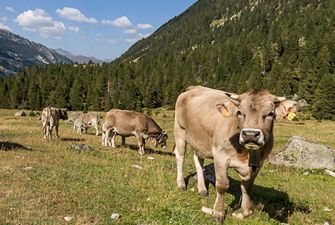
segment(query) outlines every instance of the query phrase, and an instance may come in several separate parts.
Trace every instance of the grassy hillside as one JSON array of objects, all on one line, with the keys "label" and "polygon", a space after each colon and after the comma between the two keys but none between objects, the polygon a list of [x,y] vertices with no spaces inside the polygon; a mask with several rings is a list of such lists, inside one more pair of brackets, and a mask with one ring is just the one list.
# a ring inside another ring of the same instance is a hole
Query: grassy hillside
[{"label": "grassy hillside", "polygon": [[[210,186],[210,194],[208,198],[201,198],[192,189],[196,182],[191,182],[187,192],[179,192],[175,183],[176,173],[175,157],[171,154],[173,143],[173,111],[152,110],[153,118],[169,133],[168,150],[155,149],[150,143],[146,147],[152,149],[144,156],[138,155],[135,138],[127,138],[127,143],[131,145],[131,149],[121,147],[114,149],[101,146],[101,136],[96,137],[92,128],[89,133],[81,136],[72,133],[72,124],[62,122],[60,128],[61,141],[45,141],[42,137],[41,124],[36,117],[13,118],[14,110],[0,110],[0,144],[3,148],[0,152],[0,224],[65,224],[64,216],[70,216],[74,219],[68,224],[213,224],[211,217],[199,211],[202,206],[213,207],[215,196],[214,186]],[[305,171],[274,166],[266,164],[256,180],[253,198],[262,209],[243,221],[232,219],[232,213],[237,207],[239,196],[239,185],[235,182],[237,175],[231,170],[231,188],[225,198],[227,212],[226,224],[279,224],[283,222],[291,224],[322,224],[326,221],[332,224],[335,220],[335,213],[324,211],[325,206],[335,211],[335,179],[319,171],[309,171],[309,175],[304,175]],[[292,135],[299,135],[328,145],[335,148],[333,133],[335,129],[335,122],[323,122],[307,121],[302,124],[295,124],[291,122],[277,123],[275,127],[276,144],[273,152],[278,152]],[[187,155],[185,175],[195,172],[190,149]],[[70,147],[75,142],[91,145],[93,150],[80,152]],[[121,213],[121,219],[115,222],[110,218],[113,213]],[[15,149],[15,143],[26,147],[29,149]],[[143,169],[132,168],[133,164],[141,166]],[[117,137],[116,144],[120,144],[121,140]],[[154,161],[147,159],[148,156],[154,157]],[[212,162],[207,159],[206,164]]]}]

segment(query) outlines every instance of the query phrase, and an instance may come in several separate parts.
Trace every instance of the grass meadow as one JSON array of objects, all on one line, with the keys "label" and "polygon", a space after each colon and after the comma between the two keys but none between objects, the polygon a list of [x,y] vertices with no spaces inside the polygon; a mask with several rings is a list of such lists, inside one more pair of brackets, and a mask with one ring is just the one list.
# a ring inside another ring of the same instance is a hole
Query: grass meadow
[{"label": "grass meadow", "polygon": [[[90,129],[87,135],[72,134],[72,123],[61,122],[60,129],[61,140],[48,141],[43,139],[41,122],[35,117],[14,117],[15,110],[0,110],[0,189],[0,224],[200,224],[215,224],[210,216],[200,211],[203,206],[212,208],[215,198],[215,188],[210,185],[208,198],[200,197],[194,189],[196,181],[191,181],[186,192],[178,191],[176,183],[176,167],[175,158],[172,152],[173,142],[173,111],[161,109],[151,111],[153,117],[163,129],[168,130],[168,150],[154,148],[151,142],[147,144],[148,153],[141,157],[138,152],[135,138],[126,138],[130,148],[120,147],[121,137],[116,138],[117,149],[101,146],[101,136],[94,136],[94,129]],[[307,171],[270,165],[266,163],[256,180],[252,196],[259,209],[251,216],[241,221],[233,218],[232,213],[239,208],[240,191],[236,172],[230,170],[231,186],[224,199],[227,213],[225,224],[314,224],[335,223],[335,178],[327,175],[321,170]],[[298,135],[314,141],[320,142],[335,148],[335,122],[305,121],[301,123],[284,121],[275,123],[275,146],[272,153],[279,152],[291,136]],[[185,176],[195,172],[192,149],[188,149],[185,167]],[[73,143],[81,143],[89,145],[93,149],[86,151],[80,151],[72,148]],[[110,219],[113,213],[118,213],[122,216],[117,220]],[[68,216],[73,219],[68,222],[63,219]],[[206,160],[204,164],[210,164],[212,160]],[[139,165],[142,169],[134,168],[133,165]],[[148,156],[155,158],[150,160]]]}]

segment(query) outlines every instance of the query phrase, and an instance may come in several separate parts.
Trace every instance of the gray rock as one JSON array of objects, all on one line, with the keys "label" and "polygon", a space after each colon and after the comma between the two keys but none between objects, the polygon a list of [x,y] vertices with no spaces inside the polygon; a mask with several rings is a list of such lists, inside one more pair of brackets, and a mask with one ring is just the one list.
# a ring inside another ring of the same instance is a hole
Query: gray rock
[{"label": "gray rock", "polygon": [[302,108],[308,106],[308,104],[306,100],[305,99],[301,99],[297,101],[298,103],[298,108]]},{"label": "gray rock", "polygon": [[17,117],[22,117],[26,116],[26,113],[22,110],[22,111],[17,112],[13,115]]},{"label": "gray rock", "polygon": [[288,142],[285,146],[283,150],[272,158],[270,159],[270,163],[277,165],[281,165],[290,167],[294,167],[306,169],[328,169],[332,170],[335,169],[335,150],[329,147],[322,144],[312,142],[298,136],[293,136]]},{"label": "gray rock", "polygon": [[78,143],[72,143],[70,147],[71,149],[79,152],[83,152],[92,151],[93,149],[94,148],[90,146],[90,145]]}]

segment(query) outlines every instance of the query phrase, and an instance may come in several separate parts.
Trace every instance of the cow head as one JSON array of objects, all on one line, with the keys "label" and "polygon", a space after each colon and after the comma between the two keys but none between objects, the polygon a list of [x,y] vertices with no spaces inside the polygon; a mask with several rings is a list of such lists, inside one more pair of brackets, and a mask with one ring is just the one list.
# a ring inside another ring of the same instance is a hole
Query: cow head
[{"label": "cow head", "polygon": [[154,146],[157,147],[159,145],[164,149],[168,148],[167,147],[166,141],[168,137],[167,132],[165,131],[163,131],[160,135],[155,138],[155,141]]},{"label": "cow head", "polygon": [[66,108],[61,108],[59,109],[60,119],[65,120],[67,120],[68,119],[67,110]]},{"label": "cow head", "polygon": [[272,145],[273,141],[273,123],[276,116],[276,108],[287,98],[283,97],[278,97],[273,95],[266,91],[252,91],[254,92],[249,92],[239,95],[231,93],[225,93],[229,98],[221,104],[217,104],[218,109],[224,117],[230,117],[234,118],[239,132],[239,143],[247,149],[250,150],[260,150],[264,145],[268,144]]}]

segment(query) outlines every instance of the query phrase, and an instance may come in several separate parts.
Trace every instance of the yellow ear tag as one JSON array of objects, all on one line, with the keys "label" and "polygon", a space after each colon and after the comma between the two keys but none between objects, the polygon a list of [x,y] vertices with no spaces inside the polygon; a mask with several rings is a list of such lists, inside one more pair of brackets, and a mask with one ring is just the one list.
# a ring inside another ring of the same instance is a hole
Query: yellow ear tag
[{"label": "yellow ear tag", "polygon": [[220,110],[221,114],[225,117],[230,117],[231,115],[225,107],[221,107]]},{"label": "yellow ear tag", "polygon": [[296,117],[296,114],[293,112],[289,112],[287,118],[290,122],[291,121]]}]

